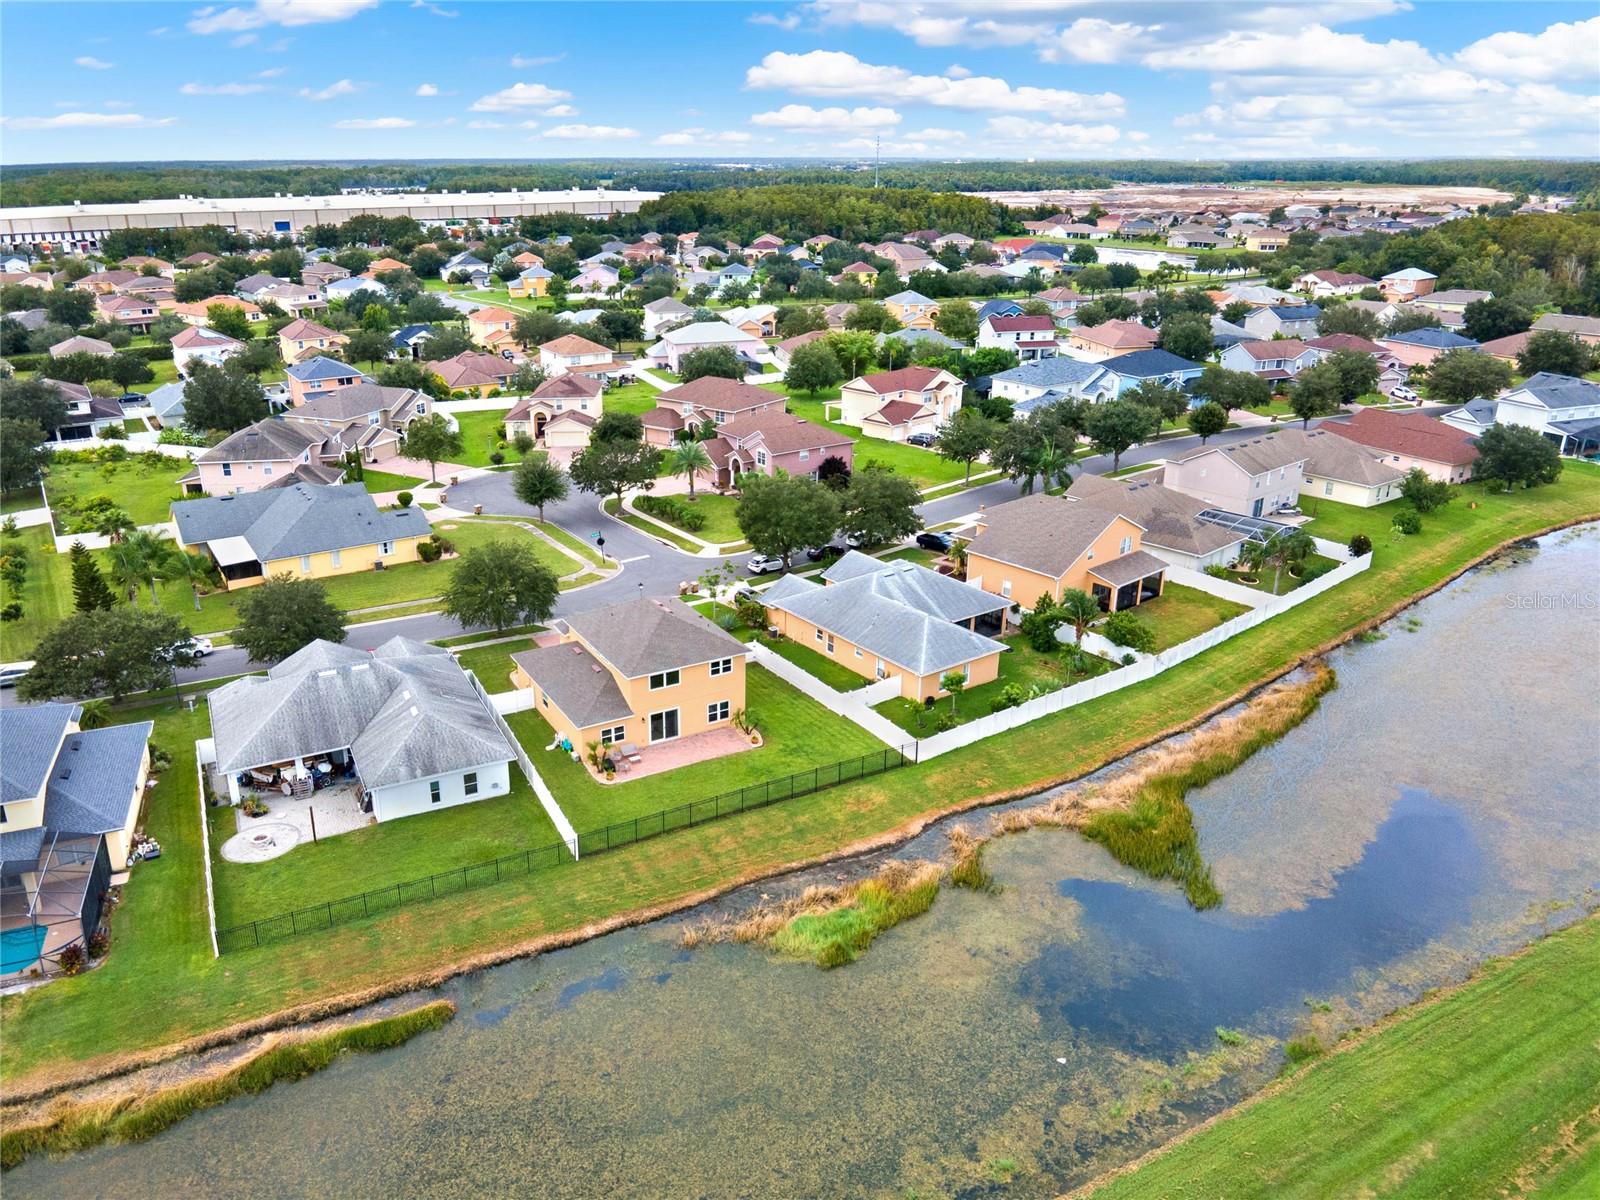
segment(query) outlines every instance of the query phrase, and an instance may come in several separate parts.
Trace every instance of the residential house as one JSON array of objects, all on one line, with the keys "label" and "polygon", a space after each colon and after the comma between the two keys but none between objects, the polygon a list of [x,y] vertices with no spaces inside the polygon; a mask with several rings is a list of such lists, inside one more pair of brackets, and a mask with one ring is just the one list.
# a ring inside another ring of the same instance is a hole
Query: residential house
[{"label": "residential house", "polygon": [[721,320],[753,338],[763,339],[775,336],[778,313],[777,307],[768,303],[730,308],[719,314]]},{"label": "residential house", "polygon": [[780,405],[747,411],[717,424],[716,436],[701,443],[712,461],[715,487],[722,488],[737,487],[740,475],[751,472],[770,476],[781,470],[790,475],[817,478],[821,466],[830,459],[838,459],[847,472],[853,469],[853,439],[788,413]]},{"label": "residential house", "polygon": [[898,343],[911,347],[913,351],[929,347],[939,350],[958,350],[966,348],[964,343],[931,329],[902,329],[887,333],[877,334],[877,342],[881,346],[891,343]]},{"label": "residential house", "polygon": [[1365,408],[1360,410],[1347,422],[1326,421],[1319,428],[1383,453],[1387,463],[1403,473],[1419,467],[1432,479],[1453,483],[1463,482],[1471,478],[1478,453],[1473,435],[1421,413]]},{"label": "residential house", "polygon": [[370,652],[318,639],[259,675],[248,675],[211,692],[208,705],[217,769],[226,779],[230,797],[236,804],[253,777],[275,776],[287,782],[293,794],[311,794],[313,772],[352,776],[361,790],[361,807],[381,822],[506,795],[511,791],[510,763],[517,755],[483,688],[446,649],[396,636]]},{"label": "residential house", "polygon": [[158,276],[141,276],[118,289],[118,294],[133,296],[159,303],[163,301],[175,301],[175,286],[171,280]]},{"label": "residential house", "polygon": [[1185,391],[1203,374],[1204,366],[1158,348],[1125,353],[1099,362],[1103,375],[1095,379],[1094,385],[1097,393],[1109,392],[1115,398],[1147,381],[1156,381],[1169,388]]},{"label": "residential house", "polygon": [[773,362],[782,370],[786,371],[791,362],[794,351],[803,346],[825,338],[829,336],[829,330],[813,330],[785,339],[775,344],[772,348]]},{"label": "residential house", "polygon": [[1220,356],[1221,365],[1231,370],[1248,372],[1275,383],[1293,379],[1301,370],[1321,360],[1318,349],[1296,339],[1278,339],[1269,341],[1251,340],[1236,343],[1223,350]]},{"label": "residential house", "polygon": [[1307,339],[1304,344],[1312,349],[1320,352],[1320,357],[1326,357],[1340,350],[1350,350],[1370,355],[1382,365],[1393,357],[1384,347],[1373,341],[1351,334],[1338,333]]},{"label": "residential house", "polygon": [[204,326],[189,326],[174,336],[171,342],[175,367],[180,376],[187,376],[191,370],[191,364],[196,361],[219,367],[229,358],[243,350],[243,344],[235,339]]},{"label": "residential house", "polygon": [[1493,298],[1493,293],[1485,290],[1463,289],[1450,289],[1442,291],[1435,291],[1418,297],[1411,302],[1415,308],[1441,315],[1448,314],[1464,317],[1465,310],[1469,304]]},{"label": "residential house", "polygon": [[[489,265],[469,252],[464,251],[454,255],[440,268],[439,277],[442,282],[452,282],[458,276],[469,279],[476,273],[486,273]],[[373,269],[377,270],[377,265],[373,263]]]},{"label": "residential house", "polygon": [[1515,366],[1519,358],[1526,349],[1527,345],[1533,334],[1533,329],[1519,332],[1482,343],[1479,347],[1480,352],[1488,356]]},{"label": "residential house", "polygon": [[433,325],[423,324],[411,324],[396,330],[391,336],[392,352],[390,357],[416,361],[421,359],[427,342],[435,332]]},{"label": "residential house", "polygon": [[1328,269],[1306,272],[1295,279],[1295,285],[1314,299],[1319,299],[1336,296],[1348,296],[1359,295],[1365,288],[1378,286],[1376,281],[1357,273],[1344,272]]},{"label": "residential house", "polygon": [[1029,610],[1044,596],[1057,603],[1066,589],[1082,590],[1096,599],[1104,611],[1122,611],[1161,595],[1168,563],[1142,549],[1142,526],[1127,516],[1039,492],[980,512],[976,522],[976,534],[967,547],[967,582]]},{"label": "residential house", "polygon": [[269,417],[233,433],[195,459],[192,469],[176,482],[185,495],[229,496],[304,483],[314,485],[338,484],[344,480],[343,465],[323,466],[320,453],[326,435],[315,427]]},{"label": "residential house", "polygon": [[363,382],[328,393],[286,413],[285,422],[313,429],[325,439],[319,453],[322,464],[331,467],[343,462],[347,454],[356,453],[362,463],[374,464],[399,454],[404,433],[414,419],[428,414],[433,403],[430,397],[416,389],[389,387]]},{"label": "residential house", "polygon": [[1275,430],[1270,436],[1301,447],[1305,454],[1302,497],[1312,496],[1358,507],[1372,507],[1399,498],[1406,473],[1388,460],[1382,452],[1340,436],[1325,426],[1305,432],[1294,429]]},{"label": "residential house", "polygon": [[511,439],[524,434],[533,439],[535,445],[565,459],[589,444],[591,430],[603,412],[603,383],[599,378],[582,374],[567,373],[547,379],[530,394],[516,403],[505,417],[506,437]]},{"label": "residential house", "polygon": [[865,262],[859,261],[844,267],[841,271],[830,277],[830,281],[837,285],[843,283],[849,279],[855,279],[870,291],[878,273],[877,269]]},{"label": "residential house", "polygon": [[782,635],[825,656],[865,678],[879,680],[898,678],[900,696],[920,703],[947,695],[941,681],[946,674],[961,673],[967,686],[978,686],[998,678],[1000,656],[1008,647],[979,630],[1002,631],[1009,603],[977,587],[904,560],[879,560],[852,550],[822,573],[822,583],[788,574],[761,594],[770,622]]},{"label": "residential house", "polygon": [[1233,249],[1237,244],[1233,239],[1217,234],[1214,229],[1200,227],[1185,226],[1175,228],[1168,233],[1167,242],[1168,247],[1202,250]]},{"label": "residential house", "polygon": [[317,356],[289,365],[286,369],[286,382],[290,405],[299,406],[339,388],[347,387],[367,381],[365,375],[354,367],[330,358]]},{"label": "residential house", "polygon": [[1072,317],[1079,307],[1090,302],[1090,298],[1065,287],[1057,286],[1042,291],[1034,298],[1044,302],[1049,306],[1053,315],[1058,319],[1066,319]]},{"label": "residential house", "polygon": [[168,428],[182,425],[184,418],[185,384],[181,382],[169,382],[153,389],[145,396],[146,404],[152,409],[157,428]]},{"label": "residential house", "polygon": [[934,329],[939,310],[937,302],[909,288],[888,297],[883,302],[884,309],[906,328],[919,329]]},{"label": "residential house", "polygon": [[847,320],[856,310],[857,305],[853,302],[841,302],[826,306],[823,311],[823,316],[829,331],[839,331],[845,329]]},{"label": "residential house", "polygon": [[1600,384],[1570,376],[1541,372],[1508,390],[1493,401],[1479,401],[1446,415],[1443,422],[1476,435],[1496,423],[1536,429],[1556,443],[1562,455],[1590,456],[1600,449]]},{"label": "residential house", "polygon": [[513,331],[519,314],[497,307],[487,306],[475,309],[468,316],[468,333],[472,341],[486,350],[496,353],[515,348],[517,343]]},{"label": "residential house", "polygon": [[752,359],[766,350],[765,342],[721,320],[692,323],[667,330],[656,343],[645,352],[650,364],[677,373],[684,356],[696,350],[712,347],[723,346],[733,350],[736,355]]},{"label": "residential house", "polygon": [[1398,334],[1386,334],[1378,340],[1398,361],[1408,367],[1430,365],[1441,355],[1457,349],[1478,349],[1479,343],[1462,335],[1438,327],[1423,327]]},{"label": "residential house", "polygon": [[1292,293],[1265,285],[1235,285],[1207,293],[1216,301],[1219,309],[1235,302],[1242,302],[1256,308],[1278,305],[1297,305],[1302,299]]},{"label": "residential house", "polygon": [[1540,332],[1550,330],[1571,334],[1590,346],[1600,346],[1600,317],[1554,313],[1547,313],[1539,316],[1533,323],[1532,332]]},{"label": "residential house", "polygon": [[178,316],[191,325],[204,325],[209,319],[209,308],[219,305],[234,308],[242,312],[247,322],[257,324],[265,321],[265,314],[258,305],[234,296],[214,295],[198,302],[188,303],[174,303],[160,307],[165,311]]},{"label": "residential house", "polygon": [[116,349],[110,343],[103,340],[82,335],[75,335],[48,347],[51,359],[57,359],[74,354],[86,354],[98,357],[110,357],[116,355]]},{"label": "residential house", "polygon": [[464,351],[447,359],[423,362],[424,368],[440,379],[451,393],[475,393],[481,397],[496,389],[507,389],[518,367],[507,359],[498,355],[481,352]]},{"label": "residential house", "polygon": [[284,362],[292,364],[307,358],[328,354],[337,354],[349,341],[348,335],[303,318],[291,321],[277,332],[280,354]]},{"label": "residential house", "polygon": [[325,289],[330,284],[351,278],[351,272],[333,262],[312,262],[305,265],[301,270],[302,282],[308,287]]},{"label": "residential house", "polygon": [[273,288],[291,281],[265,273],[256,273],[240,279],[235,285],[235,294],[241,298],[255,301]]},{"label": "residential house", "polygon": [[551,280],[555,278],[554,273],[540,265],[535,264],[525,268],[514,278],[507,283],[508,296],[518,299],[541,298],[547,295]]},{"label": "residential house", "polygon": [[1015,352],[1020,362],[1025,363],[1055,356],[1059,349],[1054,317],[1048,316],[1017,315],[1013,316],[990,316],[980,321],[976,343],[979,348],[997,348]]},{"label": "residential house", "polygon": [[[731,288],[746,285],[753,285],[756,273],[742,262],[731,261],[713,273],[712,282],[717,294],[721,295]],[[733,247],[729,245],[728,250],[730,255],[735,252]]]},{"label": "residential house", "polygon": [[596,742],[606,747],[646,746],[731,727],[733,715],[746,708],[746,664],[748,648],[676,598],[642,598],[574,614],[564,619],[560,643],[513,654],[515,684],[533,691],[533,710],[567,743],[580,750]]},{"label": "residential house", "polygon": [[607,263],[591,263],[571,279],[568,284],[568,293],[580,293],[599,294],[608,292],[620,284],[620,274],[617,268]]},{"label": "residential house", "polygon": [[1407,268],[1383,276],[1379,281],[1380,290],[1385,300],[1396,302],[1410,301],[1432,293],[1437,282],[1438,276],[1418,268]]},{"label": "residential house", "polygon": [[688,322],[693,319],[693,309],[673,297],[664,297],[644,304],[643,332],[646,338],[656,338],[665,330]]},{"label": "residential house", "polygon": [[1034,408],[1067,398],[1088,399],[1099,403],[1111,399],[1115,393],[1102,365],[1063,355],[1036,360],[993,375],[990,384],[991,396],[1012,402],[1014,416],[1024,416]]},{"label": "residential house", "polygon": [[0,709],[0,893],[0,928],[4,929],[6,952],[3,970],[7,983],[26,972],[49,972],[69,945],[85,948],[100,927],[112,873],[126,870],[145,802],[150,766],[149,741],[152,721],[82,729],[83,708],[75,704],[48,703]]},{"label": "residential house", "polygon": [[1274,253],[1287,247],[1289,243],[1289,235],[1286,231],[1275,229],[1267,229],[1249,232],[1245,237],[1244,245],[1249,252]]},{"label": "residential house", "polygon": [[917,271],[930,269],[943,271],[942,267],[921,247],[895,242],[883,242],[871,249],[881,257],[889,260],[899,277],[906,278]]},{"label": "residential house", "polygon": [[[390,257],[382,257],[369,263],[365,276],[369,278],[375,279],[380,275],[395,271],[404,271],[410,269],[407,263]],[[441,274],[441,279],[446,280],[445,276]]]},{"label": "residential house", "polygon": [[97,437],[108,426],[121,425],[123,421],[122,408],[117,400],[92,396],[87,386],[63,381],[45,380],[46,385],[60,395],[67,407],[65,419],[51,433],[54,440],[63,441]]},{"label": "residential house", "polygon": [[139,279],[138,272],[127,270],[105,270],[93,272],[81,278],[71,285],[74,289],[87,291],[97,295],[108,295]]},{"label": "residential house", "polygon": [[975,239],[968,235],[959,232],[943,233],[930,244],[936,251],[952,246],[963,255],[967,254],[975,243]]},{"label": "residential house", "polygon": [[1261,339],[1270,339],[1276,336],[1291,337],[1314,337],[1318,333],[1317,322],[1323,310],[1315,305],[1273,305],[1257,309],[1248,314],[1241,323],[1254,336]]},{"label": "residential house", "polygon": [[320,486],[299,483],[235,495],[175,502],[171,508],[180,547],[205,553],[217,564],[227,590],[254,585],[283,573],[295,578],[329,578],[418,561],[417,546],[432,535],[426,513],[417,507],[380,511],[361,483]]},{"label": "residential house", "polygon": [[1260,518],[1296,505],[1304,478],[1305,448],[1265,434],[1245,441],[1204,445],[1169,459],[1164,470],[1163,484],[1226,512]]},{"label": "residential house", "polygon": [[1133,351],[1154,348],[1157,340],[1157,331],[1135,321],[1111,319],[1094,326],[1076,326],[1066,332],[1067,350],[1076,356],[1089,361],[1103,360]]},{"label": "residential house", "polygon": [[612,349],[575,334],[567,334],[539,346],[539,364],[548,376],[576,373],[604,376],[615,372],[619,367]]},{"label": "residential house", "polygon": [[324,311],[328,306],[320,288],[313,288],[291,283],[281,283],[257,292],[253,298],[261,303],[272,302],[295,317],[302,317],[308,313]]},{"label": "residential house", "polygon": [[544,259],[531,251],[521,251],[512,258],[513,264],[524,270],[530,267],[544,265]]},{"label": "residential house", "polygon": [[739,381],[713,376],[705,376],[661,392],[656,396],[657,406],[641,416],[646,444],[666,448],[685,434],[698,430],[707,422],[716,425],[757,414],[784,411],[784,397],[779,393]]},{"label": "residential house", "polygon": [[1236,561],[1247,535],[1224,520],[1220,520],[1206,502],[1162,484],[1163,470],[1156,469],[1117,479],[1083,473],[1068,488],[1065,499],[1130,519],[1141,528],[1141,548],[1172,566],[1200,572],[1207,566],[1231,564]]},{"label": "residential house", "polygon": [[150,327],[161,315],[156,302],[142,297],[119,294],[97,296],[94,301],[97,318],[101,321],[115,324],[134,333],[147,333]]},{"label": "residential house", "polygon": [[942,423],[952,418],[962,405],[963,382],[949,372],[920,365],[860,376],[844,384],[837,401],[825,403],[826,419],[860,428],[865,436],[901,442],[916,433],[935,433]]}]

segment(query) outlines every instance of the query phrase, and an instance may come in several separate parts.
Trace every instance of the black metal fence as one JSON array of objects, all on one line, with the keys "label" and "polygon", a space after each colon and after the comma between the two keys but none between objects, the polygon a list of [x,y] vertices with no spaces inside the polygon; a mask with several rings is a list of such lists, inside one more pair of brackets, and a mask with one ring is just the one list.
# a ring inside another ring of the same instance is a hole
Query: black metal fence
[{"label": "black metal fence", "polygon": [[[218,930],[217,940],[220,953],[250,948],[296,935],[321,931],[402,907],[430,901],[576,861],[564,841],[426,876]],[[893,770],[917,761],[914,743],[910,749],[889,749],[770,780],[577,835],[580,855],[588,857],[671,832],[786,801]]]}]

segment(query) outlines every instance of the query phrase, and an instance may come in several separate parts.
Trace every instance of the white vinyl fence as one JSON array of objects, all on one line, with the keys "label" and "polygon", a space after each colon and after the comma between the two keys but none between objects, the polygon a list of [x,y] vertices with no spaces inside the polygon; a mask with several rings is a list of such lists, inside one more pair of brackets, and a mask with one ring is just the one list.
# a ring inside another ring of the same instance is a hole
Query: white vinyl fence
[{"label": "white vinyl fence", "polygon": [[527,753],[504,718],[503,713],[528,710],[532,707],[533,689],[514,689],[510,693],[489,694],[476,677],[469,671],[469,677],[492,714],[500,731],[514,751],[518,765],[575,861],[579,856],[579,840],[574,828],[534,766]]}]

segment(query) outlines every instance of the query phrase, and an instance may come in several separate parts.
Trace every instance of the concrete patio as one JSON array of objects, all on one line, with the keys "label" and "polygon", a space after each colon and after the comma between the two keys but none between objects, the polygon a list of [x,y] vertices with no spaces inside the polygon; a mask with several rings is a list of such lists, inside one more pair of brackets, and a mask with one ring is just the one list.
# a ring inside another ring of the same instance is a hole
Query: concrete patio
[{"label": "concrete patio", "polygon": [[730,726],[645,746],[636,747],[634,754],[639,761],[627,761],[624,771],[619,747],[608,748],[619,765],[615,780],[607,781],[601,775],[600,782],[622,783],[688,765],[712,760],[758,748],[747,735]]},{"label": "concrete patio", "polygon": [[238,834],[227,839],[220,848],[221,856],[228,861],[245,863],[266,861],[286,853],[297,845],[313,841],[313,828],[318,839],[353,831],[376,822],[372,815],[361,811],[361,786],[353,781],[332,786],[303,797],[285,797],[272,792],[261,793],[270,810],[262,817],[250,817],[241,809],[235,809]]}]

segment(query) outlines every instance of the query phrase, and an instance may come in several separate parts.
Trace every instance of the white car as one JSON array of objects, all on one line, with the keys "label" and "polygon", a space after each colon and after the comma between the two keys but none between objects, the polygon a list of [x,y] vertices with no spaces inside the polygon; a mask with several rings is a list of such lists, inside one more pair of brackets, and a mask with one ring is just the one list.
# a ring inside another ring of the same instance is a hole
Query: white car
[{"label": "white car", "polygon": [[762,575],[781,572],[785,569],[783,559],[776,556],[769,556],[757,554],[746,562],[746,568],[751,574]]},{"label": "white car", "polygon": [[1404,385],[1397,385],[1391,389],[1390,395],[1391,399],[1414,403],[1419,399],[1418,394],[1412,389]]},{"label": "white car", "polygon": [[27,675],[36,664],[33,660],[28,660],[0,665],[0,688],[14,687],[18,681]]},{"label": "white car", "polygon": [[175,644],[162,653],[161,657],[165,660],[170,660],[180,653],[192,653],[197,657],[202,659],[212,653],[214,649],[211,639],[203,637],[193,637],[183,642]]}]

